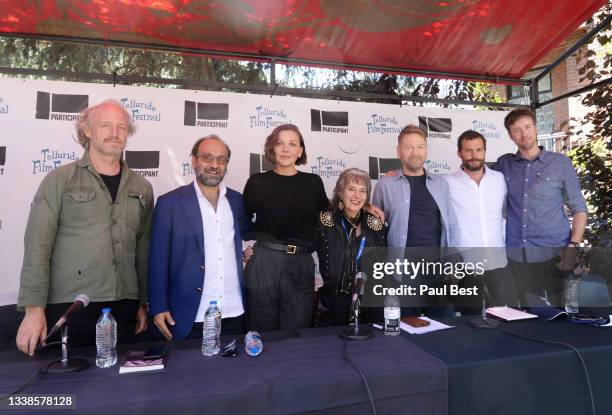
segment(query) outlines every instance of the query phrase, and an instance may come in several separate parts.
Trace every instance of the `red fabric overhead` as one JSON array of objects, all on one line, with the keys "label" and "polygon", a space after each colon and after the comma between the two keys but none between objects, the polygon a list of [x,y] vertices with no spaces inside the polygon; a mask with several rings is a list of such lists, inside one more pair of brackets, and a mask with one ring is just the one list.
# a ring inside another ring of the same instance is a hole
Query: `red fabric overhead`
[{"label": "red fabric overhead", "polygon": [[247,54],[253,58],[277,57],[280,63],[285,58],[306,61],[317,61],[321,66],[340,67],[348,65],[366,65],[400,71],[425,70],[467,75],[519,78],[604,4],[606,0],[328,0],[235,0],[213,1],[171,0],[67,0],[39,1],[1,0],[0,5],[0,32],[48,36],[74,37],[107,41],[117,41],[168,47],[192,48],[207,51]]}]

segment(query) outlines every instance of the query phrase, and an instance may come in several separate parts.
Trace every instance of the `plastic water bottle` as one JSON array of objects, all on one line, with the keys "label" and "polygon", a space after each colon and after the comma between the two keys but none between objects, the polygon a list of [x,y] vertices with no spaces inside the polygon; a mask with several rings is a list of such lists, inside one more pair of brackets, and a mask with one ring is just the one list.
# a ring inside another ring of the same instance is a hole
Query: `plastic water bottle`
[{"label": "plastic water bottle", "polygon": [[203,327],[202,354],[205,356],[212,356],[218,354],[220,350],[221,317],[221,312],[217,305],[217,301],[212,300],[204,316]]},{"label": "plastic water bottle", "polygon": [[102,315],[96,325],[96,346],[97,350],[96,359],[96,366],[103,368],[107,368],[116,364],[117,360],[116,344],[117,340],[117,323],[111,313],[111,308],[104,308],[102,311]]},{"label": "plastic water bottle", "polygon": [[384,335],[395,336],[400,334],[400,321],[401,311],[399,298],[395,295],[387,295],[385,299],[384,306]]},{"label": "plastic water bottle", "polygon": [[573,272],[569,272],[567,278],[565,282],[565,310],[570,317],[577,314],[579,310],[578,299],[578,285],[579,281]]},{"label": "plastic water bottle", "polygon": [[252,356],[256,356],[260,354],[263,350],[263,342],[260,334],[256,331],[249,331],[245,337],[245,350],[248,355]]}]

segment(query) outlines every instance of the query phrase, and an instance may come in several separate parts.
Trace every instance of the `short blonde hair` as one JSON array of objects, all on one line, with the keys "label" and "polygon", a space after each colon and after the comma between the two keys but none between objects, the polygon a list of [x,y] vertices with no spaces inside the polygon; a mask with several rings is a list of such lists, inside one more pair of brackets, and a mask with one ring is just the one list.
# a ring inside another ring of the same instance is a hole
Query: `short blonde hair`
[{"label": "short blonde hair", "polygon": [[403,127],[398,136],[398,144],[401,143],[402,138],[406,135],[411,134],[415,134],[419,135],[425,139],[426,142],[427,140],[427,135],[425,131],[421,128],[418,126],[411,124],[410,124]]}]

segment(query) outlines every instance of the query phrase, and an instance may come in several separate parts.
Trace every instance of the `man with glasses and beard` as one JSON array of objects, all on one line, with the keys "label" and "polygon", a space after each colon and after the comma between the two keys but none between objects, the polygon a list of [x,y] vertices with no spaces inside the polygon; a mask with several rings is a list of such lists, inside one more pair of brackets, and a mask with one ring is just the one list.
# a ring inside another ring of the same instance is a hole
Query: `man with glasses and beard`
[{"label": "man with glasses and beard", "polygon": [[155,206],[150,247],[148,276],[150,312],[159,331],[169,340],[202,337],[202,324],[206,310],[211,300],[216,300],[222,314],[222,334],[241,334],[245,332],[245,291],[242,262],[242,235],[249,225],[244,213],[242,195],[224,185],[222,181],[226,173],[231,153],[227,144],[214,134],[196,140],[191,153],[191,162],[196,178],[193,183],[178,188],[160,197]]},{"label": "man with glasses and beard", "polygon": [[458,284],[467,288],[478,285],[480,295],[455,299],[455,302],[462,314],[481,311],[479,300],[485,295],[482,291],[483,280],[489,295],[488,304],[497,306],[516,305],[516,297],[512,275],[509,269],[505,251],[505,231],[504,216],[506,193],[506,185],[504,175],[485,166],[486,140],[482,134],[469,129],[460,135],[457,143],[458,149],[457,154],[461,161],[460,169],[455,173],[444,176],[448,183],[450,194],[450,205],[456,219],[450,231],[450,246],[459,248],[465,263],[482,263],[485,271],[481,276],[466,276]]}]

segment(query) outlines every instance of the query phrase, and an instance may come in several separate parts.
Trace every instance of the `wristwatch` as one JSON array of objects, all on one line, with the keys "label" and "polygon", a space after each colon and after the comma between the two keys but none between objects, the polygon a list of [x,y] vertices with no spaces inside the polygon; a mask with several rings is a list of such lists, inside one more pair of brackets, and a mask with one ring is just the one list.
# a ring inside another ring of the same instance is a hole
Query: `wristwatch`
[{"label": "wristwatch", "polygon": [[580,243],[575,241],[570,241],[568,244],[568,246],[579,247]]}]

